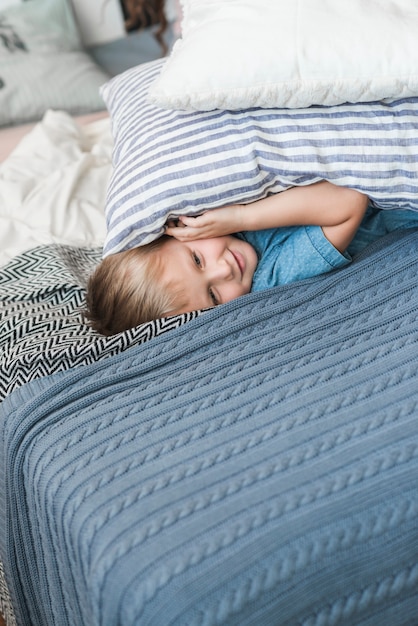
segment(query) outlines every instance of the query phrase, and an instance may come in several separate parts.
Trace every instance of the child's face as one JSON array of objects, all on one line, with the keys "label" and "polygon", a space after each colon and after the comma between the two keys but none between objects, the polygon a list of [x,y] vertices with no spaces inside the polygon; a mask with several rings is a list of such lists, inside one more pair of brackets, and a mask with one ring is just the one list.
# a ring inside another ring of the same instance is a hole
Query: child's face
[{"label": "child's face", "polygon": [[248,243],[232,236],[225,236],[208,239],[201,239],[190,242],[181,242],[173,238],[168,239],[163,249],[164,261],[164,267],[163,278],[178,287],[185,293],[187,303],[181,312],[206,308],[227,302],[245,294],[250,291],[253,277],[258,261],[254,248]]}]

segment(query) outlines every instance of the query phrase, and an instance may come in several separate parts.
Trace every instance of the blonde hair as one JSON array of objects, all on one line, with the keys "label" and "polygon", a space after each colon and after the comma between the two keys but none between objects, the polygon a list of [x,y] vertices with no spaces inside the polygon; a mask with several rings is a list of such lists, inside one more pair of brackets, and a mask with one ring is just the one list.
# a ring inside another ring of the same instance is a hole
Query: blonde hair
[{"label": "blonde hair", "polygon": [[87,287],[85,315],[93,329],[106,336],[112,335],[134,327],[140,324],[176,313],[185,303],[181,290],[163,280],[164,261],[162,251],[168,238],[164,236],[149,244],[105,257],[90,276]]}]

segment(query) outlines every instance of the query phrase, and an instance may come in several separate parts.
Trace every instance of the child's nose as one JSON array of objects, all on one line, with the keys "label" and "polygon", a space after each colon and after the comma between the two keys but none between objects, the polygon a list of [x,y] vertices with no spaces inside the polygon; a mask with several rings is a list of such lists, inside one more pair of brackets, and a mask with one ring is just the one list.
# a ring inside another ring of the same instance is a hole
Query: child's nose
[{"label": "child's nose", "polygon": [[232,268],[230,264],[226,259],[219,259],[217,263],[214,265],[212,279],[215,280],[229,280],[233,277],[233,273]]}]

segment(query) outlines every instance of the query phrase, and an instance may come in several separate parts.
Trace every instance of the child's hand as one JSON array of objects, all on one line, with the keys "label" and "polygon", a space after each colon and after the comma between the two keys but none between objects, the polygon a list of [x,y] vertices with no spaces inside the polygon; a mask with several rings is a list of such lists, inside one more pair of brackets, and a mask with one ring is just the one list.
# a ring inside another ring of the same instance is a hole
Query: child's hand
[{"label": "child's hand", "polygon": [[207,211],[202,215],[196,217],[180,216],[177,221],[169,220],[164,233],[173,237],[180,241],[190,241],[198,239],[202,239],[218,237],[233,234],[242,230],[241,223],[241,215],[242,205],[232,205]]}]

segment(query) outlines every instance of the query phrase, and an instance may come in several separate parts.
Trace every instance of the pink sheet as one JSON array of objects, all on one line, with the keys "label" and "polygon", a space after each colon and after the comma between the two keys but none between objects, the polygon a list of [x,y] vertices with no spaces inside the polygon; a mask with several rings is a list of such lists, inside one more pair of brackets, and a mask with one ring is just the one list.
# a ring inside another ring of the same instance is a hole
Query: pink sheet
[{"label": "pink sheet", "polygon": [[[23,136],[27,134],[31,130],[32,130],[35,124],[26,124],[24,125],[0,128],[0,162],[4,161],[21,140]],[[74,118],[81,124],[86,124],[108,116],[107,111],[98,112],[81,116]]]}]

